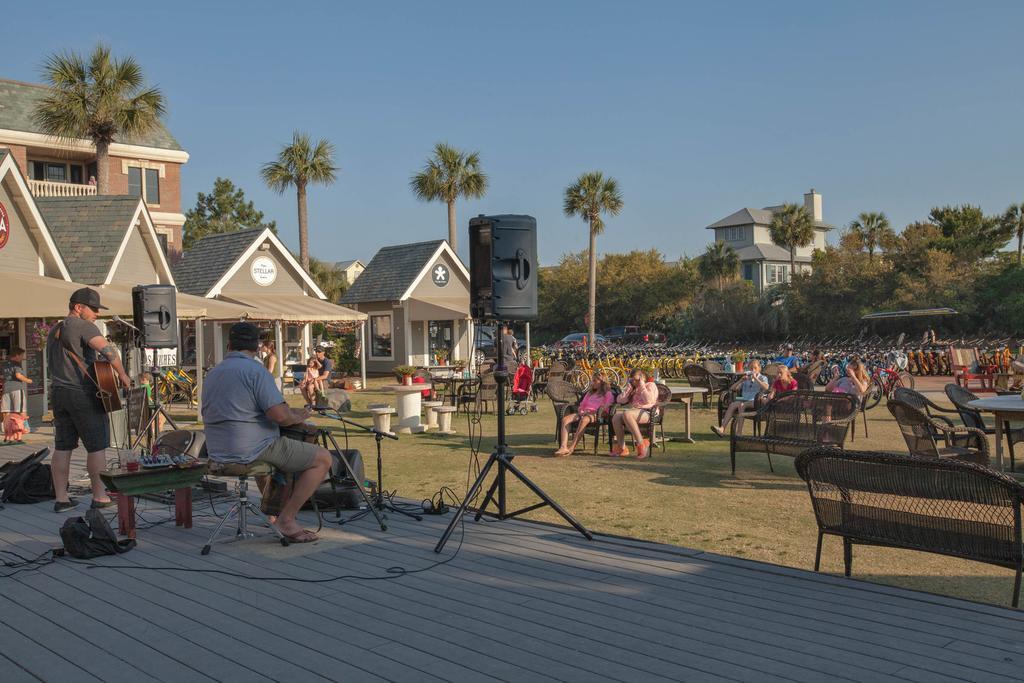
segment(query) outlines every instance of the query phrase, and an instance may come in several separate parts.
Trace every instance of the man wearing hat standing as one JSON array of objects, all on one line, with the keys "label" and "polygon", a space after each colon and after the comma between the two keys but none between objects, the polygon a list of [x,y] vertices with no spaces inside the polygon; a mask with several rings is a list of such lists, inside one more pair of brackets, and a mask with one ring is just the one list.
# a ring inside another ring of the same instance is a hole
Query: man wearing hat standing
[{"label": "man wearing hat standing", "polygon": [[117,373],[123,388],[131,385],[116,349],[103,335],[95,323],[100,310],[106,309],[101,303],[99,293],[91,288],[83,288],[74,292],[70,298],[68,316],[49,332],[46,349],[55,435],[55,445],[51,469],[56,500],[54,512],[64,512],[75,508],[78,502],[68,496],[71,452],[81,443],[87,452],[87,469],[91,482],[93,507],[108,507],[114,504],[107,494],[98,474],[105,468],[106,450],[110,444],[108,418],[98,397],[95,379],[88,371],[96,360],[107,360]]},{"label": "man wearing hat standing", "polygon": [[206,377],[202,398],[202,415],[209,458],[214,462],[247,464],[258,460],[269,464],[280,471],[297,475],[290,498],[284,504],[275,522],[277,527],[290,541],[300,543],[316,541],[317,535],[299,526],[296,516],[303,503],[310,498],[326,477],[332,461],[330,453],[320,446],[281,436],[279,427],[300,424],[310,417],[312,411],[292,409],[288,406],[274,378],[255,357],[260,344],[260,330],[251,323],[241,322],[230,328],[227,355]]}]

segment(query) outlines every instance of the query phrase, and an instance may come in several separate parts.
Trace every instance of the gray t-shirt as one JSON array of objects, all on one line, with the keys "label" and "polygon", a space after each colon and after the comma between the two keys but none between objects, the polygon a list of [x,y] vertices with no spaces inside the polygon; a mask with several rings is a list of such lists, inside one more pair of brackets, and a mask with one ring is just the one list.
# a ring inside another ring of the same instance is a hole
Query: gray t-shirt
[{"label": "gray t-shirt", "polygon": [[241,352],[230,352],[205,378],[202,397],[202,414],[208,454],[213,461],[229,463],[250,463],[271,443],[280,436],[279,426],[266,416],[266,411],[285,401],[273,377],[260,362]]},{"label": "gray t-shirt", "polygon": [[[90,339],[103,335],[95,324],[75,316],[69,316],[51,330],[48,336],[46,349],[49,377],[52,388],[95,390],[95,385],[90,377],[82,372],[78,364],[70,357],[65,349],[77,355],[88,369],[96,359],[97,353],[89,344]],[[56,338],[59,330],[59,340]]]}]

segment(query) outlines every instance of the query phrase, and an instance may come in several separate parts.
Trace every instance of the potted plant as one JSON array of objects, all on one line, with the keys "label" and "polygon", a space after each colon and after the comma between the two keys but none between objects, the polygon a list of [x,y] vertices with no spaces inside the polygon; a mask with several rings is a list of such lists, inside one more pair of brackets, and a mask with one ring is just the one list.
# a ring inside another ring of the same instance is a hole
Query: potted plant
[{"label": "potted plant", "polygon": [[540,367],[543,359],[543,352],[538,348],[530,348],[530,355],[532,362],[532,366],[536,368]]},{"label": "potted plant", "polygon": [[738,373],[743,372],[743,367],[746,360],[746,355],[744,351],[737,350],[731,355],[731,359],[734,365],[734,371]]},{"label": "potted plant", "polygon": [[439,366],[445,366],[448,360],[449,356],[449,350],[445,348],[440,348],[435,350],[434,354],[436,363]]},{"label": "potted plant", "polygon": [[400,378],[401,383],[407,386],[412,386],[412,377],[416,370],[415,367],[408,365],[398,365],[393,368],[396,378]]}]

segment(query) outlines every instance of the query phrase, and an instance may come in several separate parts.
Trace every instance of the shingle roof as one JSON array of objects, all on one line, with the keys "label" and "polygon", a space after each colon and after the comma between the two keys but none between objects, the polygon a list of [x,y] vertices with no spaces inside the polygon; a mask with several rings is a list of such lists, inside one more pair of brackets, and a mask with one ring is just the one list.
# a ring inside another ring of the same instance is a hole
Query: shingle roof
[{"label": "shingle roof", "polygon": [[[789,262],[790,258],[790,252],[786,249],[774,244],[768,244],[760,243],[758,244],[745,246],[736,250],[736,254],[741,261],[756,261],[763,260],[772,261]],[[794,261],[801,262],[812,262],[811,258],[807,256],[797,255]]]},{"label": "shingle roof", "polygon": [[[782,207],[767,207],[763,209],[749,208],[744,208],[708,226],[707,229],[714,229],[718,228],[749,225],[753,224],[766,226],[770,224],[774,214],[772,209]],[[815,221],[816,228],[829,230],[834,226],[822,221]]]},{"label": "shingle roof", "polygon": [[341,305],[379,301],[398,301],[420,273],[429,265],[429,261],[444,241],[439,239],[423,242],[385,247],[379,250],[359,277],[346,292],[341,301]]},{"label": "shingle roof", "polygon": [[[0,79],[0,128],[25,132],[43,133],[33,121],[33,110],[47,93],[49,87],[39,84],[32,84],[4,79]],[[162,123],[158,122],[156,128],[146,135],[135,137],[126,137],[116,140],[120,143],[174,150],[182,150],[181,146]]]},{"label": "shingle roof", "polygon": [[86,284],[98,285],[104,282],[142,198],[131,196],[88,196],[72,198],[36,198],[35,202],[48,228],[73,280]]},{"label": "shingle roof", "polygon": [[199,296],[205,296],[227,271],[250,246],[257,237],[265,231],[261,227],[232,232],[215,234],[204,237],[194,244],[182,257],[172,270],[175,282],[180,291]]}]

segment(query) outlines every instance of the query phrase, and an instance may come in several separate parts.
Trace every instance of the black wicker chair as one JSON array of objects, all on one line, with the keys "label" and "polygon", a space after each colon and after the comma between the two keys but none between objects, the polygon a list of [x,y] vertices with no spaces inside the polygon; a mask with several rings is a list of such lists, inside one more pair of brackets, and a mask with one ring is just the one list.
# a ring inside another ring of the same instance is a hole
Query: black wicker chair
[{"label": "black wicker chair", "polygon": [[[671,389],[665,384],[657,383],[658,397],[656,405],[650,412],[650,417],[648,421],[639,425],[641,432],[651,445],[651,449],[659,447],[664,451],[665,443],[665,437],[663,423],[665,408],[672,398]],[[609,448],[613,446],[614,439],[611,429],[611,418],[616,410],[625,407],[615,404],[610,414],[607,423]],[[656,436],[659,430],[661,434],[659,446]]]},{"label": "black wicker chair", "polygon": [[704,387],[708,391],[703,394],[704,408],[709,407],[711,398],[718,402],[719,423],[724,410],[720,398],[722,392],[728,391],[732,382],[729,377],[718,375],[709,371],[700,365],[694,364],[684,366],[684,374],[691,387]]},{"label": "black wicker chair", "polygon": [[555,414],[554,435],[554,441],[558,442],[561,421],[571,408],[577,404],[580,398],[580,394],[573,385],[559,378],[549,379],[544,392],[552,402]]},{"label": "black wicker chair", "polygon": [[[968,402],[980,398],[968,390],[954,383],[946,384],[944,389],[947,396],[956,409],[957,413],[965,426],[980,430],[987,435],[995,435],[995,426],[988,426],[985,421],[981,412],[969,406]],[[1007,440],[1011,471],[1015,471],[1015,445],[1024,441],[1024,428],[1011,429],[1008,422],[1004,424],[1003,432]]]},{"label": "black wicker chair", "polygon": [[842,537],[845,575],[851,575],[854,543],[929,552],[1002,566],[1016,571],[1011,604],[1018,607],[1023,565],[1021,507],[1024,502],[1024,485],[1007,475],[973,463],[882,453],[815,448],[800,454],[795,461],[796,471],[807,484],[818,527],[817,549],[814,569],[819,572],[823,535],[828,534]]},{"label": "black wicker chair", "polygon": [[[941,439],[951,446],[959,446],[981,448],[979,444],[979,436],[975,433],[962,433],[955,431],[957,426],[948,416],[957,415],[957,411],[939,406],[918,391],[904,387],[897,387],[893,394],[893,399],[907,404],[928,416],[934,422],[933,435],[937,440]],[[977,427],[977,425],[966,423],[962,426]],[[937,425],[943,425],[946,429],[939,429]]]},{"label": "black wicker chair", "polygon": [[736,452],[763,453],[767,455],[770,470],[774,472],[771,458],[772,454],[794,457],[805,450],[818,445],[826,445],[842,448],[849,433],[851,423],[855,419],[858,403],[857,398],[846,394],[826,392],[807,392],[795,391],[782,394],[768,401],[753,416],[765,423],[761,435],[736,433],[738,421],[732,421],[730,439],[730,454],[732,471],[735,475]]},{"label": "black wicker chair", "polygon": [[[602,432],[604,432],[606,441],[611,448],[612,439],[611,416],[614,410],[614,401],[618,396],[620,389],[616,386],[612,386],[613,404],[611,408],[586,427],[580,442],[585,448],[587,436],[593,437],[592,453],[596,455],[601,439]],[[562,412],[562,416],[578,411],[578,401]],[[570,441],[574,438],[579,422],[574,422],[571,426],[569,432]],[[579,400],[583,398],[583,394],[578,394]],[[557,440],[557,424],[556,426],[556,442]]]},{"label": "black wicker chair", "polygon": [[[989,462],[989,447],[983,431],[968,427],[952,427],[931,418],[924,412],[905,402],[895,399],[890,399],[886,405],[899,426],[911,455],[941,459],[951,459],[968,461],[987,466]],[[944,445],[939,445],[940,438]]]}]

